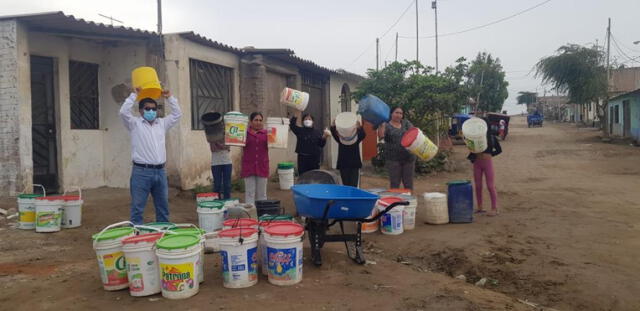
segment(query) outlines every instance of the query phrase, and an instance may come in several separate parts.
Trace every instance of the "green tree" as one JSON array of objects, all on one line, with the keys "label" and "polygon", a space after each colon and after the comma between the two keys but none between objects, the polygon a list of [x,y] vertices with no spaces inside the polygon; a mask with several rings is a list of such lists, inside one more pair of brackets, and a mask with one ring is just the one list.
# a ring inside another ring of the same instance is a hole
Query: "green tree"
[{"label": "green tree", "polygon": [[555,90],[568,94],[569,102],[577,104],[587,104],[591,102],[597,102],[597,111],[599,119],[606,121],[604,117],[606,105],[604,102],[599,102],[599,99],[604,99],[607,95],[607,84],[606,69],[604,63],[604,53],[596,47],[586,47],[575,44],[569,44],[560,47],[557,51],[555,55],[544,57],[537,64],[536,77],[541,76],[544,83],[550,83]]},{"label": "green tree", "polygon": [[477,54],[476,58],[472,62],[466,74],[467,79],[466,83],[470,93],[476,100],[476,110],[487,112],[497,112],[501,111],[504,102],[508,96],[507,88],[509,84],[505,79],[505,74],[499,58],[494,58],[490,53],[482,52]]}]

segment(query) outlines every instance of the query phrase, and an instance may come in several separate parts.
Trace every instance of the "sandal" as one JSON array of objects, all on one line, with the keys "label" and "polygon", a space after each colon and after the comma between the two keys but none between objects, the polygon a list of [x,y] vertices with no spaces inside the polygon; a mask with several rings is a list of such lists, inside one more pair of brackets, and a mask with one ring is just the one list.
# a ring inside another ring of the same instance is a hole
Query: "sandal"
[{"label": "sandal", "polygon": [[486,214],[487,216],[491,217],[498,216],[499,214],[497,210],[491,210],[490,212]]}]

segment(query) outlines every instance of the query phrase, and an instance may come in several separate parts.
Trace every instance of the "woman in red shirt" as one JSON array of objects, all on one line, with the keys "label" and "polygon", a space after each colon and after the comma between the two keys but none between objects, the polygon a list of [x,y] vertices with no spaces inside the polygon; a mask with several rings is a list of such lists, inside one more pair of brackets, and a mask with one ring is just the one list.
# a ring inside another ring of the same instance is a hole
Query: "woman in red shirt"
[{"label": "woman in red shirt", "polygon": [[256,200],[267,200],[266,190],[269,173],[268,141],[267,132],[264,128],[263,121],[263,115],[259,112],[253,112],[250,116],[250,121],[246,143],[243,151],[241,176],[244,180],[245,186],[245,203],[254,204]]}]

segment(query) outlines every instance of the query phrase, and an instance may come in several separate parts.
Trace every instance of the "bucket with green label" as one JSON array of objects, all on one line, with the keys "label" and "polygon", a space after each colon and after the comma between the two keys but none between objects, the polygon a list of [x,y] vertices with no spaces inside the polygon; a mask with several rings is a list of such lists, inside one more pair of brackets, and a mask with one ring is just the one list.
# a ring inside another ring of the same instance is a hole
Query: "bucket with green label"
[{"label": "bucket with green label", "polygon": [[36,232],[57,232],[61,230],[61,219],[63,206],[65,202],[63,198],[59,196],[51,196],[47,197],[37,197],[35,203],[35,226]]},{"label": "bucket with green label", "polygon": [[108,226],[98,233],[92,236],[93,242],[93,247],[96,253],[102,282],[105,290],[112,291],[124,289],[129,287],[126,267],[127,267],[122,246],[122,240],[128,237],[135,235],[135,230],[132,223],[128,221],[113,224]]},{"label": "bucket with green label", "polygon": [[161,288],[163,297],[170,299],[181,299],[188,298],[197,294],[199,290],[199,284],[198,280],[200,272],[198,266],[202,249],[201,238],[195,235],[186,233],[180,233],[176,234],[169,234],[156,242],[156,254],[159,260]]}]

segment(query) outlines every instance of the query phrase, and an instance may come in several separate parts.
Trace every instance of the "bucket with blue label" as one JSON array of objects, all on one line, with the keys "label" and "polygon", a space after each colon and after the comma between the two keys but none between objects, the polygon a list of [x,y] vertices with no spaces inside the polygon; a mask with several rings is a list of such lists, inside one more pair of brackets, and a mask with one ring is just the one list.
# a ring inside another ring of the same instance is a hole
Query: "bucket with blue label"
[{"label": "bucket with blue label", "polygon": [[304,228],[302,225],[294,223],[281,223],[271,225],[265,228],[264,232],[267,249],[266,255],[267,257],[268,279],[271,284],[283,286],[287,286],[297,284],[302,280],[303,270],[303,242]]},{"label": "bucket with blue label", "polygon": [[258,259],[257,245],[258,239],[258,230],[253,228],[241,227],[221,230],[218,235],[219,239],[220,253],[222,261],[223,286],[227,288],[245,288],[255,285],[258,281],[258,268],[259,264]]}]

